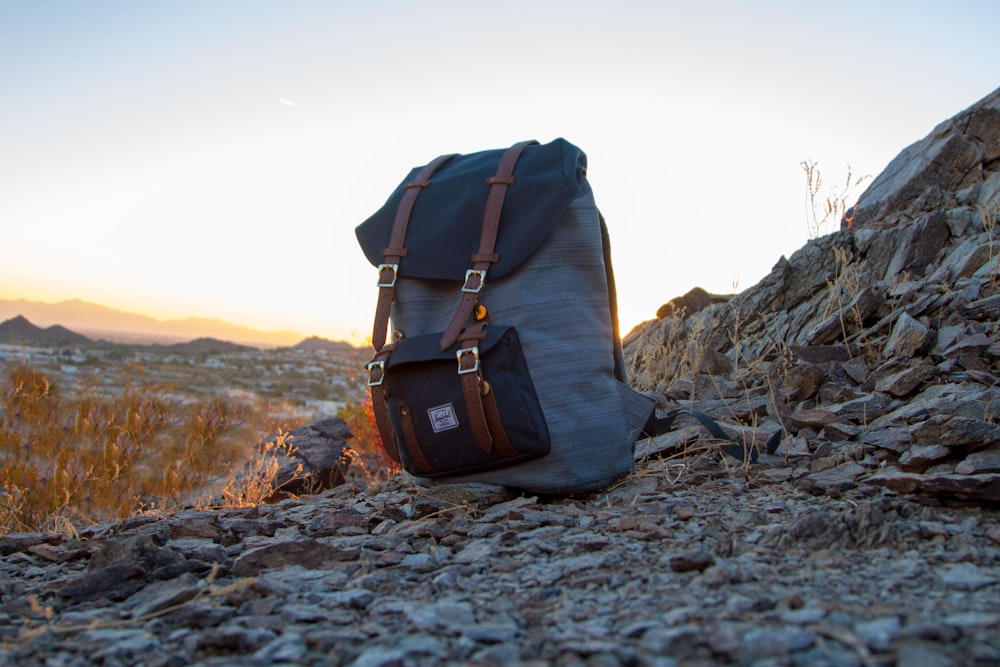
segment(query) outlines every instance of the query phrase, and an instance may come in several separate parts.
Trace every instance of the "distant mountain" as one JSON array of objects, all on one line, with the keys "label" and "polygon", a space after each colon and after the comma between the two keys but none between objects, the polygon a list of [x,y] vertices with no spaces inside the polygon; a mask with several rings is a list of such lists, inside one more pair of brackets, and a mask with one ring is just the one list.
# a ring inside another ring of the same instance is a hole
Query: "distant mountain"
[{"label": "distant mountain", "polygon": [[209,337],[202,337],[191,341],[183,343],[178,343],[167,345],[153,345],[152,348],[157,350],[179,354],[226,353],[250,350],[255,348],[225,341]]},{"label": "distant mountain", "polygon": [[292,346],[292,349],[309,350],[325,350],[335,352],[346,352],[355,348],[351,344],[341,341],[334,341],[315,336],[311,336]]},{"label": "distant mountain", "polygon": [[58,324],[86,333],[92,337],[133,344],[174,343],[205,337],[236,342],[257,347],[284,347],[293,345],[304,338],[303,334],[286,330],[266,332],[232,324],[216,319],[192,317],[179,320],[161,320],[75,299],[53,303],[0,299],[0,319],[21,315],[44,326]]},{"label": "distant mountain", "polygon": [[92,342],[89,338],[74,332],[60,325],[53,325],[43,329],[33,324],[22,315],[18,315],[0,323],[0,341],[37,344],[83,344]]}]

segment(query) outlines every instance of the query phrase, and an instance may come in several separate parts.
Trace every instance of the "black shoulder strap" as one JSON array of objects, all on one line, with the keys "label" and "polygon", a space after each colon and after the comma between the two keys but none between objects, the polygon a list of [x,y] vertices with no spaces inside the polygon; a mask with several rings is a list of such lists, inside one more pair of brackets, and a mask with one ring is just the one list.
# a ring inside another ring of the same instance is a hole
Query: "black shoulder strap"
[{"label": "black shoulder strap", "polygon": [[[711,435],[719,440],[731,443],[721,445],[720,449],[728,455],[741,461],[747,460],[751,463],[757,463],[758,453],[755,447],[747,447],[743,441],[734,438],[727,434],[716,421],[701,411],[691,408],[675,408],[663,416],[652,415],[644,428],[644,433],[649,437],[654,437],[670,431],[674,421],[678,416],[685,415],[695,418],[709,431]],[[782,432],[778,431],[767,441],[765,450],[769,454],[773,454],[780,442]]]}]

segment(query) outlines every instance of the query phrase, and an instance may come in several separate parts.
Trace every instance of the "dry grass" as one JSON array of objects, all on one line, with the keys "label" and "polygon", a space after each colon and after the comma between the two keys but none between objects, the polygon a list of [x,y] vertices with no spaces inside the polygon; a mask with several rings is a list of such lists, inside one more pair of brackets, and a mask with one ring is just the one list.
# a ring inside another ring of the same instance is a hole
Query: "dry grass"
[{"label": "dry grass", "polygon": [[814,239],[837,229],[842,222],[850,229],[853,218],[853,206],[849,209],[847,205],[848,198],[871,176],[854,176],[850,164],[847,165],[845,178],[841,186],[828,189],[826,195],[822,194],[823,182],[821,173],[816,162],[805,160],[800,165],[806,177],[807,185],[807,222],[809,237]]},{"label": "dry grass", "polygon": [[[828,298],[821,317],[825,318],[836,312],[840,320],[842,340],[846,343],[852,334],[863,330],[863,315],[860,310],[858,298],[864,287],[859,263],[848,256],[848,251],[839,245],[832,248],[838,267],[838,272],[834,280],[828,283]],[[847,352],[850,353],[850,345]]]},{"label": "dry grass", "polygon": [[[277,476],[279,469],[279,457],[294,455],[293,439],[287,431],[281,431],[274,440],[268,442],[254,451],[241,474],[231,476],[221,491],[224,507],[246,507],[259,505],[268,501],[278,489]],[[301,463],[296,473],[296,479],[303,472]]]},{"label": "dry grass", "polygon": [[[294,446],[287,427],[277,425],[284,416],[271,410],[223,400],[181,403],[155,385],[133,384],[119,397],[104,397],[91,387],[78,398],[65,397],[54,382],[44,374],[26,365],[10,369],[0,381],[0,535],[13,532],[75,532],[75,526],[128,517],[140,512],[167,511],[189,505],[239,507],[257,505],[276,497],[279,458],[294,454]],[[363,487],[394,476],[399,467],[384,454],[375,424],[369,399],[342,412],[354,435],[344,456],[349,463],[348,480]],[[267,434],[279,433],[272,441],[256,446]]]},{"label": "dry grass", "polygon": [[663,393],[675,387],[681,380],[694,378],[702,366],[707,350],[704,342],[706,325],[698,318],[685,319],[687,314],[682,310],[650,326],[652,332],[640,340],[630,372],[631,385],[639,391],[655,391]]},{"label": "dry grass", "polygon": [[993,201],[988,205],[977,204],[976,209],[980,216],[982,226],[987,235],[988,246],[989,250],[989,261],[993,268],[990,275],[991,282],[991,286],[995,288],[1000,281],[1000,260],[998,260],[997,241],[998,232],[997,231],[1000,226],[1000,202]]},{"label": "dry grass", "polygon": [[27,366],[12,368],[0,385],[0,532],[70,531],[73,525],[123,518],[142,511],[177,507],[203,493],[206,487],[225,477],[246,452],[248,441],[252,441],[251,410],[246,406],[219,400],[181,405],[156,386],[130,386],[121,397],[105,398],[90,390],[78,399],[66,399],[49,377]]}]

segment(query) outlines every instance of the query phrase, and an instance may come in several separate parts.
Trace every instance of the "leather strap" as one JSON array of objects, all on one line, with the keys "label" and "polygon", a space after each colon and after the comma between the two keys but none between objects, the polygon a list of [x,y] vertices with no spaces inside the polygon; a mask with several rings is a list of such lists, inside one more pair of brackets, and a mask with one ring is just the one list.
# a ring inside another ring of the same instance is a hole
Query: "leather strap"
[{"label": "leather strap", "polygon": [[472,268],[467,272],[459,305],[440,342],[440,350],[445,351],[455,343],[479,300],[489,266],[500,259],[494,252],[504,200],[508,187],[514,183],[513,172],[517,161],[526,147],[538,143],[534,141],[526,141],[515,144],[502,155],[495,175],[487,179],[487,183],[490,187],[484,212],[479,249],[472,257]]},{"label": "leather strap", "polygon": [[372,343],[376,352],[380,352],[386,341],[391,305],[393,301],[399,265],[402,258],[406,256],[408,251],[404,246],[407,229],[414,204],[419,193],[430,184],[429,178],[433,172],[448,160],[455,156],[454,153],[440,156],[425,166],[415,175],[414,179],[404,185],[405,190],[397,208],[388,245],[382,252],[383,263],[378,266],[379,273],[378,284],[379,290],[372,335]]},{"label": "leather strap", "polygon": [[457,352],[458,372],[463,390],[463,395],[470,426],[477,444],[485,452],[489,452],[493,447],[493,441],[483,404],[482,395],[483,380],[480,367],[480,361],[478,344],[485,338],[485,323],[477,323],[461,333],[460,347]]},{"label": "leather strap", "polygon": [[499,412],[494,393],[488,383],[484,382],[481,394],[486,420],[490,431],[493,437],[493,445],[498,454],[506,458],[517,457],[520,453],[514,448],[506,433]]},{"label": "leather strap", "polygon": [[403,403],[400,407],[400,420],[402,425],[403,437],[407,447],[407,451],[418,471],[424,474],[432,474],[436,471],[434,467],[426,457],[420,444],[413,421],[412,411],[407,404]]},{"label": "leather strap", "polygon": [[385,365],[394,346],[389,346],[380,351],[374,360],[368,364],[369,376],[368,383],[376,425],[384,448],[389,457],[398,463],[400,459],[398,446],[394,432],[391,425],[387,400]]}]

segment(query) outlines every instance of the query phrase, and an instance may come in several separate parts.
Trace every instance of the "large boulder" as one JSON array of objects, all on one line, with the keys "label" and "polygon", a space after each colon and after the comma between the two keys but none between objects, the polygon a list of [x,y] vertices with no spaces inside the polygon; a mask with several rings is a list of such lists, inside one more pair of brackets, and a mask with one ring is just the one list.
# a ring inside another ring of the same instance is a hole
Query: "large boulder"
[{"label": "large boulder", "polygon": [[[259,443],[251,460],[237,477],[233,486],[238,489],[259,484],[260,478],[267,478],[268,488],[261,490],[269,494],[265,501],[272,502],[299,495],[317,493],[344,483],[350,464],[348,439],[353,435],[348,425],[340,417],[324,420],[286,432],[275,434]],[[277,469],[272,478],[268,473],[276,462]]]}]

